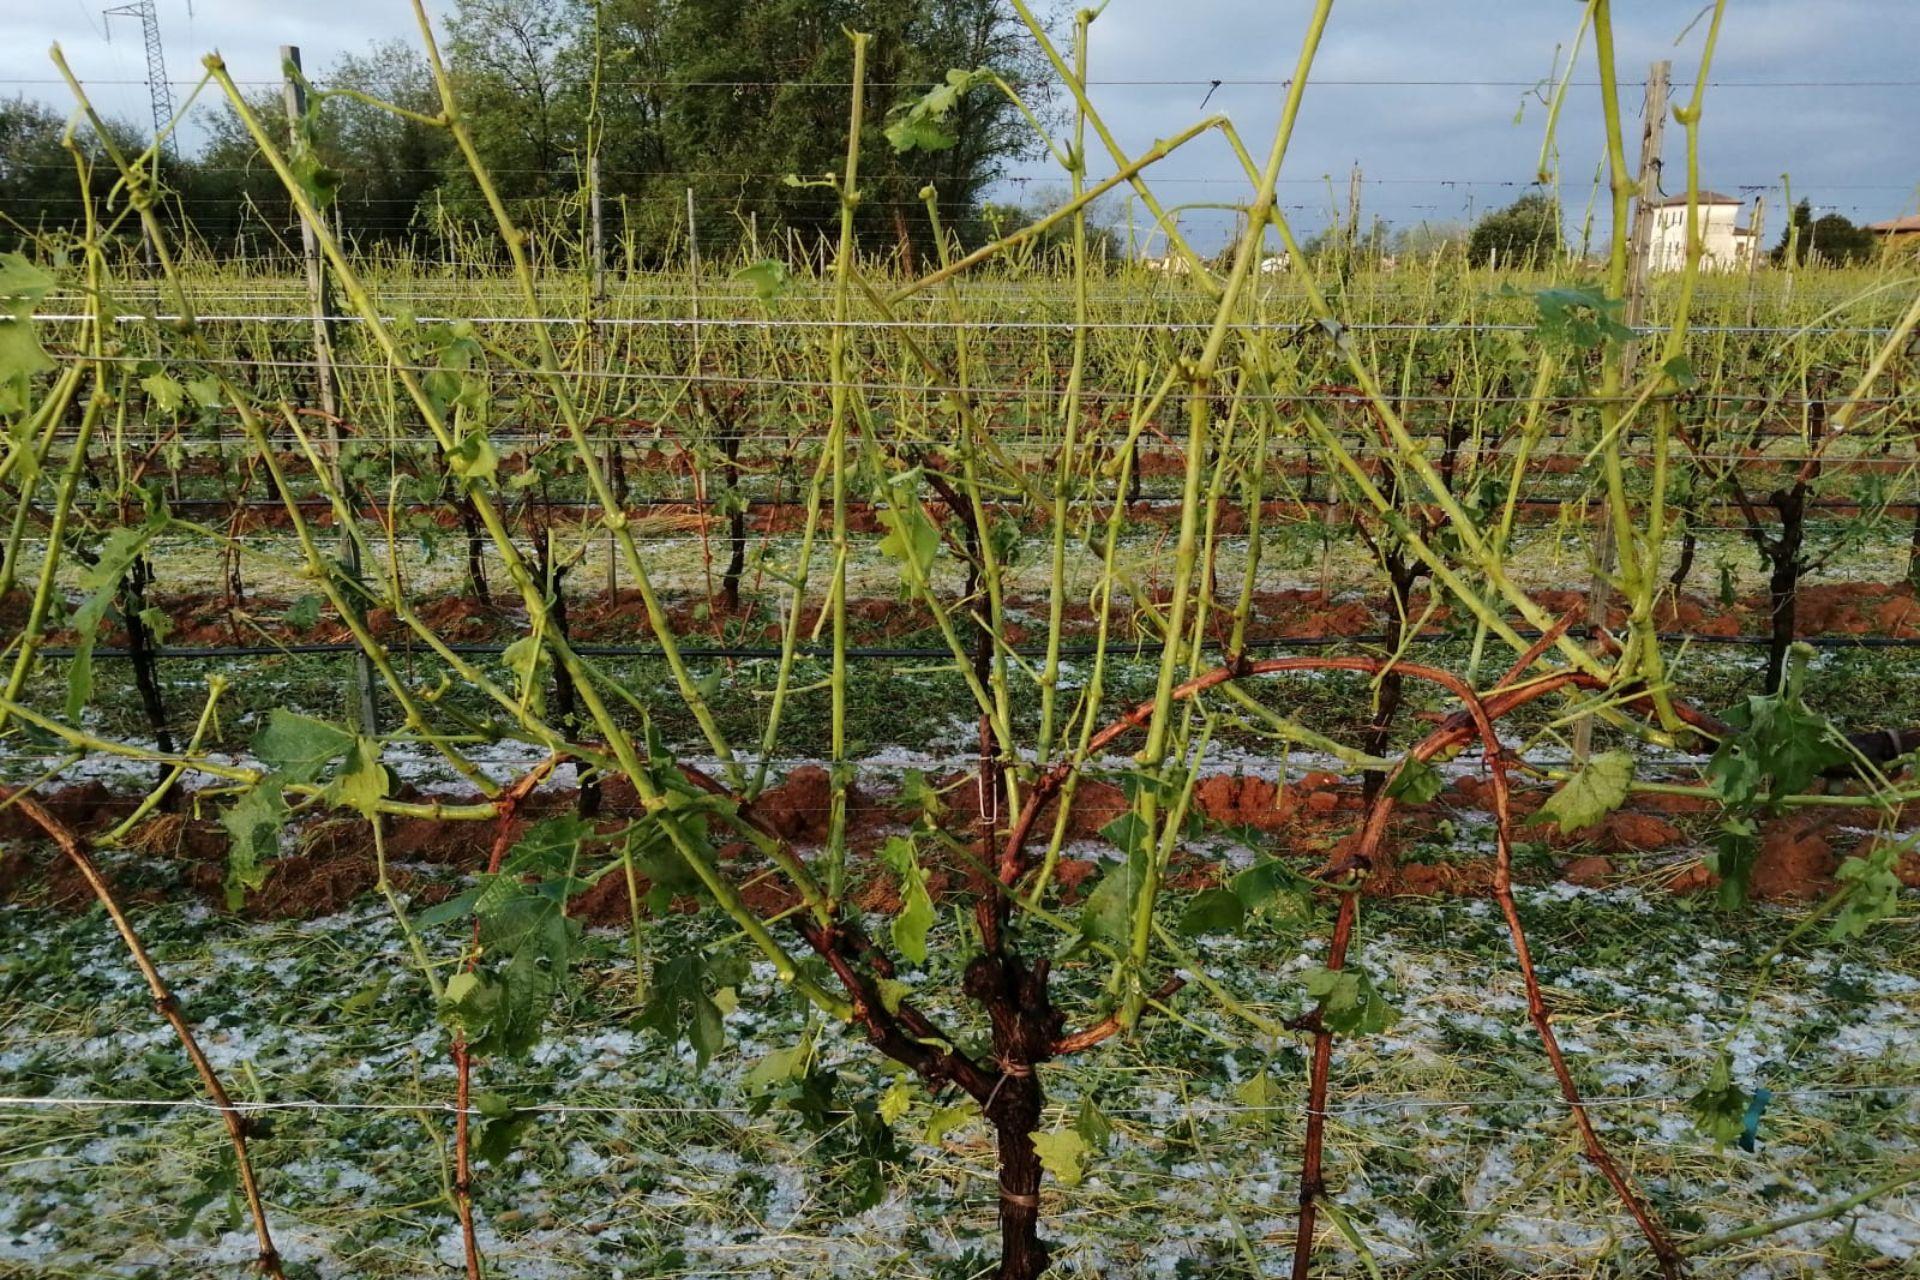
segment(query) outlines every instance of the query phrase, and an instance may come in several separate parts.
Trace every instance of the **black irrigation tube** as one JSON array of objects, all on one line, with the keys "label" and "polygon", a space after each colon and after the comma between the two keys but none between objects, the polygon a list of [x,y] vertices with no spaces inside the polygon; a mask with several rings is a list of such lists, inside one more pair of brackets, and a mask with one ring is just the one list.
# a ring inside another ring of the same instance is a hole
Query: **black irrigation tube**
[{"label": "black irrigation tube", "polygon": [[[305,655],[341,655],[359,652],[359,645],[349,642],[311,642],[282,645],[168,647],[152,651],[153,660],[188,660]],[[1246,650],[1318,649],[1386,643],[1387,636],[1378,633],[1346,636],[1281,637],[1247,641]],[[1920,649],[1920,637],[1863,636],[1834,634],[1799,637],[1798,642],[1822,649]],[[682,646],[677,651],[682,658],[709,660],[764,660],[780,658],[782,651],[778,646]],[[847,658],[858,660],[952,659],[952,650],[936,647],[874,646],[848,648]],[[1665,643],[1761,648],[1772,642],[1768,635],[1720,635],[1686,632],[1660,632],[1659,639]],[[664,658],[664,651],[656,646],[582,643],[571,645],[573,652],[590,657]],[[448,642],[444,648],[461,656],[499,656],[508,646],[502,642]],[[1465,635],[1429,632],[1410,638],[1421,644],[1465,643]],[[389,654],[405,657],[434,656],[435,651],[425,645],[388,645]],[[1080,643],[1060,646],[1062,657],[1091,657],[1099,654],[1099,645]],[[1124,659],[1127,647],[1137,650],[1143,658],[1160,656],[1142,644],[1106,646],[1107,656]],[[39,657],[66,660],[76,655],[72,647],[50,647],[35,651]],[[131,655],[124,647],[95,646],[93,658],[125,658]],[[822,646],[799,646],[799,657],[830,658],[832,649]],[[1008,646],[1020,657],[1044,658],[1048,651],[1037,646]],[[1226,644],[1218,640],[1203,642],[1203,650],[1223,653]],[[1576,639],[1591,638],[1588,628],[1572,628],[1565,634]],[[1539,631],[1518,631],[1520,639],[1539,639]]]}]

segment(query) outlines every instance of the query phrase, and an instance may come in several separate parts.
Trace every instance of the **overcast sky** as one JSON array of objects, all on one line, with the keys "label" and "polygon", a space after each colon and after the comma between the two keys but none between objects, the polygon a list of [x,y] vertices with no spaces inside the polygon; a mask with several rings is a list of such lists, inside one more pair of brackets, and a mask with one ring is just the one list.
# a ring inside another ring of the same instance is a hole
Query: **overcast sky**
[{"label": "overcast sky", "polygon": [[[1581,8],[1568,0],[1340,0],[1321,49],[1279,192],[1303,229],[1320,226],[1332,201],[1344,204],[1350,166],[1364,169],[1366,210],[1397,224],[1459,219],[1513,199],[1532,178],[1546,112],[1534,99],[1515,124],[1527,87],[1550,74],[1556,46],[1571,41]],[[1796,194],[1865,222],[1913,211],[1920,196],[1920,0],[1733,0],[1712,75],[1703,127],[1703,182],[1725,193],[1750,195],[1790,173]],[[1229,112],[1255,154],[1264,155],[1310,4],[1303,0],[1114,0],[1092,29],[1094,99],[1124,146],[1135,153],[1197,118],[1211,81],[1222,80],[1207,109]],[[275,79],[278,44],[298,44],[311,70],[380,39],[415,35],[407,0],[197,0],[158,0],[171,78],[192,82],[201,53],[218,47],[238,79]],[[23,93],[66,105],[44,51],[56,39],[111,114],[145,118],[144,59],[137,21],[113,18],[110,43],[97,0],[0,0],[0,94]],[[1639,83],[1652,59],[1672,58],[1677,97],[1690,90],[1706,24],[1674,43],[1699,10],[1691,0],[1616,0],[1619,54],[1629,111],[1638,112]],[[1166,202],[1246,199],[1224,145],[1207,138],[1156,168]],[[1577,218],[1592,189],[1602,139],[1598,92],[1576,87],[1560,128],[1563,191]],[[1224,236],[1230,216],[1196,210],[1186,222],[1207,248]],[[1669,126],[1667,189],[1684,190],[1680,130]],[[1055,185],[1059,177],[1036,162],[1019,168],[1028,189]],[[1590,41],[1575,80],[1594,79]],[[1770,227],[1780,228],[1776,188]]]}]

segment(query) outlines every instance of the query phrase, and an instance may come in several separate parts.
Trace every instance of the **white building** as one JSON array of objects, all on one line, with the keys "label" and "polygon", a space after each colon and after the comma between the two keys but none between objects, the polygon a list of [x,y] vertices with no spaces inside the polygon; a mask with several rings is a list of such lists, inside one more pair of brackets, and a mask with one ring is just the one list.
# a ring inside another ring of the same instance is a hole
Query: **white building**
[{"label": "white building", "polygon": [[[1729,270],[1746,267],[1757,251],[1757,237],[1752,227],[1740,225],[1744,200],[1709,191],[1699,193],[1697,215],[1702,243],[1701,270]],[[1653,271],[1683,271],[1687,261],[1687,197],[1683,194],[1649,201],[1648,208],[1652,216],[1648,266]]]}]

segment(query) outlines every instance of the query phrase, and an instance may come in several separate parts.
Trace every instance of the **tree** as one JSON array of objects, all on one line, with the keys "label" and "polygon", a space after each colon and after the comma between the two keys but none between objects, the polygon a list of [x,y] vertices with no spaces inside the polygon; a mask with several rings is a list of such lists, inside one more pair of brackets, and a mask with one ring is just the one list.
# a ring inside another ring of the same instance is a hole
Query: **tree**
[{"label": "tree", "polygon": [[[979,238],[982,243],[1007,235],[1048,215],[1072,199],[1068,189],[1048,187],[1033,191],[1020,201],[988,201],[980,206],[977,221],[981,224]],[[1091,263],[1119,262],[1125,254],[1125,241],[1110,199],[1096,200],[1086,207],[1088,256]],[[1073,220],[1066,219],[1045,229],[1029,242],[1035,254],[1050,255],[1065,263],[1073,243]]]},{"label": "tree", "polygon": [[[1350,226],[1343,220],[1337,220],[1301,241],[1301,249],[1308,259],[1318,259],[1330,253],[1345,253],[1356,259],[1378,259],[1392,252],[1394,238],[1389,224],[1377,215],[1364,232]],[[1235,246],[1230,244],[1224,252],[1229,260]]]},{"label": "tree", "polygon": [[1496,260],[1503,264],[1543,263],[1563,247],[1561,213],[1557,200],[1543,192],[1530,192],[1504,208],[1485,215],[1472,229],[1467,246],[1469,260],[1478,266]]},{"label": "tree", "polygon": [[[328,97],[325,107],[334,147],[332,162],[344,173],[337,203],[348,234],[360,240],[420,240],[427,232],[420,216],[453,149],[446,131],[349,97]],[[363,55],[345,55],[328,71],[328,88],[349,88],[428,117],[439,111],[439,98],[423,55],[415,45],[398,39],[373,46]]]},{"label": "tree", "polygon": [[1840,214],[1831,213],[1815,218],[1810,201],[1802,199],[1794,208],[1790,221],[1772,255],[1774,263],[1782,265],[1803,265],[1811,261],[1841,265],[1869,260],[1875,255],[1878,244],[1873,234]]},{"label": "tree", "polygon": [[852,59],[844,28],[869,32],[857,231],[868,248],[898,246],[908,253],[925,252],[933,237],[918,192],[932,185],[943,221],[964,234],[986,188],[1008,158],[1031,150],[1033,137],[1013,104],[990,86],[962,94],[941,122],[950,140],[946,146],[900,151],[885,138],[886,125],[953,69],[993,68],[1012,84],[1041,80],[1034,50],[1003,0],[684,0],[671,8],[663,40],[678,83],[666,109],[665,132],[700,205],[716,214],[702,228],[703,236],[728,236],[727,212],[793,228],[809,244],[838,232],[839,197],[824,187],[790,185],[788,174],[811,180],[842,169],[846,144]]},{"label": "tree", "polygon": [[1411,258],[1431,258],[1445,253],[1462,251],[1467,247],[1471,233],[1464,223],[1449,221],[1423,222],[1403,227],[1394,234],[1393,253]]},{"label": "tree", "polygon": [[[592,16],[578,0],[461,0],[448,22],[447,58],[457,94],[480,155],[502,196],[511,201],[539,200],[580,189],[583,170],[580,164],[589,85],[577,64],[583,37],[591,38]],[[463,160],[449,152],[445,191],[461,211],[478,215],[482,210]]]},{"label": "tree", "polygon": [[[330,90],[348,88],[421,114],[437,113],[438,101],[423,56],[402,41],[372,46],[365,55],[345,55],[311,89],[308,104],[316,122],[319,159],[340,174],[336,208],[340,226],[352,240],[362,243],[422,239],[429,230],[417,219],[422,203],[441,181],[441,165],[451,146],[444,131]],[[212,116],[200,155],[182,165],[177,181],[196,233],[210,244],[226,246],[256,234],[289,252],[298,242],[298,223],[286,194],[235,113],[228,108]],[[288,129],[283,97],[277,88],[254,93],[248,105],[277,143],[285,143]]]},{"label": "tree", "polygon": [[[1007,161],[1040,145],[1019,109],[992,83],[972,81],[940,113],[941,146],[893,147],[887,129],[953,70],[991,69],[1026,94],[1048,79],[1040,54],[1005,0],[459,0],[447,22],[446,58],[461,111],[486,170],[517,219],[543,232],[578,219],[590,149],[599,156],[603,196],[622,201],[613,225],[636,235],[643,257],[658,256],[684,227],[687,190],[693,191],[704,248],[715,256],[742,239],[751,219],[769,236],[791,227],[810,250],[838,232],[839,196],[818,181],[844,164],[852,66],[844,29],[870,31],[857,230],[865,249],[925,253],[934,240],[919,192],[933,187],[942,223],[969,244],[980,241],[982,198]],[[397,42],[373,47],[312,75],[318,158],[342,174],[337,216],[351,238],[361,241],[430,238],[442,211],[456,220],[487,220],[480,193],[445,129],[327,90],[344,87],[430,118],[441,106],[420,52]],[[270,251],[291,246],[296,228],[291,206],[236,116],[216,111],[200,154],[164,165],[169,216],[185,216],[197,238],[223,250],[251,239]],[[77,217],[58,114],[21,99],[0,105],[0,227],[67,226]],[[276,87],[255,94],[250,105],[277,140],[288,127]],[[1029,102],[1045,119],[1049,102]]]},{"label": "tree", "polygon": [[[81,217],[75,163],[62,141],[65,119],[60,113],[22,96],[0,100],[0,250],[13,250],[34,236],[62,232],[76,225]],[[97,140],[83,128],[76,139],[82,153],[92,163],[89,181],[97,209],[103,210],[115,178],[110,165],[106,164]],[[137,155],[146,140],[140,130],[124,122],[110,121],[107,125],[117,143]],[[139,231],[129,222],[122,222],[121,233],[135,239]],[[166,176],[171,180],[176,166],[169,166]]]},{"label": "tree", "polygon": [[[206,121],[207,139],[198,153],[175,177],[184,207],[200,238],[222,246],[240,246],[250,237],[261,242],[261,251],[298,251],[298,225],[290,200],[235,111],[225,104]],[[289,132],[281,92],[263,89],[248,95],[248,107],[276,143],[284,146]],[[322,155],[330,165],[337,159],[332,148],[323,144]]]},{"label": "tree", "polygon": [[62,119],[50,109],[21,97],[0,100],[0,249],[12,249],[24,237],[51,223],[63,225],[74,216],[73,162],[61,145]]}]

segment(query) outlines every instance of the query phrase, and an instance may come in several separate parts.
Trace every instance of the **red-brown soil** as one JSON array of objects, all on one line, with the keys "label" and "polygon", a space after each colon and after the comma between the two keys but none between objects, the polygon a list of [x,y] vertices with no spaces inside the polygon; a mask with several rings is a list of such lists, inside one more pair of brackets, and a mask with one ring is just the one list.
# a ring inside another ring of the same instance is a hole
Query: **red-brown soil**
[{"label": "red-brown soil", "polygon": [[[1520,837],[1567,851],[1560,876],[1583,886],[1644,877],[1646,861],[1671,856],[1665,885],[1678,893],[1709,888],[1713,878],[1690,852],[1700,846],[1683,825],[1711,807],[1695,797],[1644,796],[1587,832],[1562,837],[1550,824],[1523,824],[1549,793],[1545,787],[1521,786],[1511,796]],[[1362,803],[1358,785],[1328,774],[1311,774],[1284,787],[1259,777],[1214,774],[1195,784],[1194,809],[1209,822],[1242,833],[1268,852],[1300,858],[1303,869],[1322,864],[1357,838]],[[300,831],[298,852],[273,860],[264,887],[248,897],[244,913],[259,918],[308,917],[336,912],[371,891],[374,881],[372,846],[363,822],[334,820],[309,824]],[[1455,810],[1485,812],[1491,798],[1485,777],[1459,778],[1432,804],[1399,806],[1383,858],[1366,886],[1375,895],[1483,894],[1491,882],[1492,864],[1485,856],[1430,864],[1403,855]],[[1801,900],[1829,890],[1836,865],[1861,842],[1845,831],[1846,810],[1792,814],[1765,824],[1753,881],[1756,897]],[[159,814],[145,822],[129,843],[139,855],[175,872],[182,889],[222,910],[226,835],[212,819]],[[88,888],[16,809],[0,810],[0,900],[33,901],[79,910],[91,902]],[[389,823],[386,847],[393,862],[472,873],[484,867],[498,829],[495,823],[399,819]],[[898,908],[898,886],[871,855],[878,843],[912,818],[892,797],[856,792],[850,796],[849,843],[854,857],[854,900],[864,909],[887,912]],[[826,836],[831,788],[826,769],[804,765],[761,795],[751,812],[806,857]],[[130,812],[132,801],[91,783],[43,793],[43,803],[82,833],[99,833]],[[721,849],[752,910],[769,916],[795,906],[795,893],[743,843]],[[1086,779],[1070,815],[1069,838],[1090,840],[1127,806],[1123,793],[1110,782]],[[592,923],[623,924],[629,911],[625,876],[615,870],[575,901],[575,910]],[[972,844],[978,837],[978,787],[956,774],[944,794],[946,827]],[[976,873],[962,861],[943,857],[925,847],[931,892],[940,899],[968,884]],[[1202,887],[1225,879],[1222,865],[1183,853],[1168,879],[1173,886]],[[417,899],[436,900],[452,892],[452,879],[399,867],[394,876]],[[1057,881],[1073,901],[1099,867],[1092,861],[1066,857],[1057,868]],[[603,828],[609,830],[634,813],[630,790],[611,783],[605,788]],[[540,794],[522,810],[517,826],[570,807],[569,795]],[[167,895],[143,874],[128,900],[149,901]],[[1911,857],[1902,870],[1911,883],[1920,884],[1920,857]]]},{"label": "red-brown soil", "polygon": [[[313,627],[296,630],[281,620],[292,600],[250,593],[233,613],[223,592],[171,592],[164,581],[149,592],[150,601],[173,620],[169,646],[350,642],[350,631],[325,608]],[[1812,584],[1800,588],[1797,618],[1799,636],[1865,635],[1920,639],[1920,603],[1911,584],[1904,582]],[[1258,592],[1248,635],[1258,641],[1366,636],[1381,632],[1386,622],[1382,592],[1370,590],[1330,597],[1315,587]],[[418,616],[441,638],[457,643],[506,642],[524,633],[526,618],[509,592],[497,585],[491,608],[461,594],[417,601]],[[1763,592],[1725,606],[1690,592],[1664,596],[1654,611],[1657,628],[1711,636],[1762,636],[1769,627],[1770,603]],[[572,636],[581,642],[644,643],[655,638],[637,590],[623,588],[613,596],[575,589],[569,604]],[[864,598],[849,602],[851,640],[858,645],[880,644],[931,630],[933,617],[910,600]],[[716,568],[713,598],[677,596],[662,603],[670,628],[685,642],[718,640],[737,621],[720,596]],[[751,624],[746,643],[777,644],[784,634],[784,620],[771,604],[755,613],[752,580],[747,581],[742,609]],[[386,608],[375,608],[365,621],[375,637],[396,646],[418,641]],[[1585,607],[1585,592],[1568,589],[1535,591],[1534,601],[1555,617]],[[1066,609],[1069,639],[1089,639],[1095,618],[1084,604]],[[0,627],[25,617],[26,597],[18,589],[0,604]],[[1617,599],[1608,608],[1607,625],[1618,631],[1627,621],[1625,605]],[[1015,596],[1007,602],[1013,609],[1046,609],[1045,600]],[[819,621],[817,602],[802,613],[801,627],[808,635]],[[103,645],[124,645],[124,633],[108,625],[99,639]],[[1122,608],[1116,641],[1138,640]],[[1033,639],[1025,626],[1010,624],[1007,640],[1017,644]],[[56,629],[45,637],[49,645],[70,645],[72,633]],[[1430,626],[1445,626],[1453,611],[1444,605],[1432,612]],[[1417,592],[1409,605],[1413,616],[1423,616],[1428,599]],[[1160,603],[1165,588],[1153,587],[1147,595]]]}]

